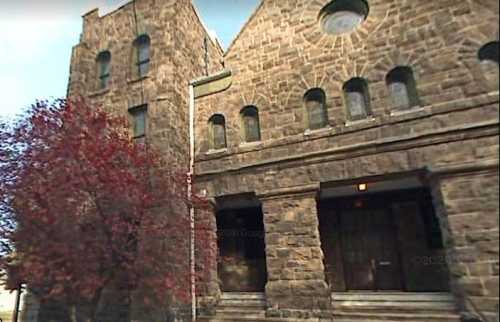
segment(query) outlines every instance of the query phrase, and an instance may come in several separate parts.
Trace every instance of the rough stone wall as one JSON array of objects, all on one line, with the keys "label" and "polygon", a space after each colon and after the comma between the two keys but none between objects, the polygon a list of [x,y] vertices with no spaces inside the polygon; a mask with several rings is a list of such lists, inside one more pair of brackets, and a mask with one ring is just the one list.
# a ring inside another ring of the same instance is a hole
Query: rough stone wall
[{"label": "rough stone wall", "polygon": [[[232,70],[232,85],[227,90],[197,99],[196,130],[196,171],[200,189],[206,189],[211,198],[253,192],[262,197],[272,193],[285,204],[288,199],[286,191],[312,185],[319,187],[320,183],[347,180],[426,169],[436,175],[454,169],[458,174],[485,169],[498,173],[498,86],[486,77],[478,58],[478,50],[486,43],[498,40],[498,5],[488,0],[449,1],[405,0],[371,0],[369,17],[359,29],[349,35],[331,36],[321,32],[317,18],[320,11],[329,1],[283,0],[265,0],[225,55],[226,68]],[[394,112],[385,76],[398,65],[409,65],[414,71],[420,105],[405,112]],[[368,79],[373,117],[353,123],[349,121],[343,100],[342,85],[354,76]],[[314,131],[306,131],[303,96],[307,90],[316,87],[323,88],[327,96],[328,127]],[[258,106],[262,141],[250,144],[243,143],[239,111],[246,105]],[[209,152],[208,120],[215,113],[225,115],[228,148]],[[477,211],[484,213],[484,224],[491,223],[493,231],[498,228],[497,215],[483,203],[476,203]],[[289,309],[294,305],[268,289],[268,300]],[[481,178],[472,176],[470,180],[475,193],[480,193],[480,182],[491,184],[496,176]],[[486,297],[492,305],[480,309],[492,316],[491,308],[498,304],[498,293],[490,289]],[[477,272],[483,284],[498,276],[498,270],[487,273]],[[498,256],[492,243],[482,244],[491,251],[491,265],[498,265]],[[456,287],[456,295],[470,297],[475,293],[465,287]],[[267,251],[273,253],[284,246],[268,241]],[[444,230],[448,228],[447,207],[440,214]],[[275,207],[276,212],[283,217],[288,209]],[[449,250],[461,249],[455,243],[446,243]],[[453,226],[454,235],[463,235],[465,231]],[[465,285],[468,281],[455,277],[456,284]],[[284,265],[285,260],[278,264],[268,258],[268,265]],[[288,227],[285,221],[277,221],[274,225],[283,225],[281,229]],[[490,194],[490,202],[499,201]],[[456,211],[467,213],[467,207]],[[305,259],[300,265],[308,267]]]},{"label": "rough stone wall", "polygon": [[499,216],[499,184],[498,171],[491,170],[462,174],[442,175],[435,191],[439,211],[446,216],[445,232],[447,236],[446,241],[448,245],[448,259],[452,274],[453,286],[461,301],[462,307],[474,313],[480,312],[490,321],[498,320],[499,300]]},{"label": "rough stone wall", "polygon": [[[208,55],[210,63],[209,73],[221,68],[222,51],[218,44],[211,40],[201,23],[190,0],[175,1],[171,0],[136,0],[105,16],[99,17],[98,11],[92,11],[85,15],[81,42],[73,49],[69,89],[69,96],[82,95],[92,103],[104,106],[106,110],[128,118],[128,109],[148,103],[148,115],[147,138],[164,152],[166,156],[178,161],[178,165],[186,166],[189,155],[188,110],[189,94],[188,85],[190,81],[205,74],[205,64],[204,39],[208,37]],[[150,71],[146,77],[136,78],[132,72],[133,58],[133,43],[137,36],[144,33],[148,34],[151,39],[151,56]],[[98,83],[96,57],[98,53],[105,50],[111,51],[111,84],[106,90],[97,90]]]}]

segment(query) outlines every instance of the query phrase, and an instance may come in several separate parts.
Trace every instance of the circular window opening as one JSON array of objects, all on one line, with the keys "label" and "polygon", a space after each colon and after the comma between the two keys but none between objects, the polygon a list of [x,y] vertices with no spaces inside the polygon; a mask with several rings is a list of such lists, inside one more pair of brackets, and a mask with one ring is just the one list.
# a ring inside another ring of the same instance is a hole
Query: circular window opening
[{"label": "circular window opening", "polygon": [[369,14],[369,8],[368,3],[364,0],[334,0],[322,9],[320,13],[320,20],[322,28],[327,34],[338,35],[352,32],[360,25],[362,24]]}]

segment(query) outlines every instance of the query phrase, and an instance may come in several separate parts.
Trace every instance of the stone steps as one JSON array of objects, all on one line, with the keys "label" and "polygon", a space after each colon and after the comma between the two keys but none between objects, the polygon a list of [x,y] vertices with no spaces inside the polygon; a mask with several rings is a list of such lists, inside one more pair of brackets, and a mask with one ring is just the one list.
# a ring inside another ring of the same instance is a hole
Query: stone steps
[{"label": "stone steps", "polygon": [[[331,296],[334,309],[334,322],[460,322],[460,318],[455,312],[455,304],[452,295],[444,293],[365,293],[336,293]],[[199,317],[198,322],[332,322],[331,319],[314,319],[304,320],[277,318],[265,318],[267,305],[264,294],[258,293],[227,293],[222,295],[215,317]]]},{"label": "stone steps", "polygon": [[452,295],[444,293],[363,293],[338,293],[332,295],[335,322],[380,322],[382,321],[393,322],[460,322],[460,318],[456,313],[456,305]]},{"label": "stone steps", "polygon": [[460,322],[460,316],[453,314],[430,314],[432,313],[424,314],[423,313],[417,314],[405,314],[401,313],[393,314],[385,314],[377,313],[379,314],[367,313],[356,313],[352,312],[350,313],[336,313],[334,316],[334,321],[337,322]]},{"label": "stone steps", "polygon": [[222,296],[217,308],[215,317],[202,317],[197,320],[201,322],[215,322],[224,321],[243,322],[250,321],[254,322],[259,320],[266,321],[270,321],[265,317],[267,306],[267,302],[263,293],[224,293]]}]

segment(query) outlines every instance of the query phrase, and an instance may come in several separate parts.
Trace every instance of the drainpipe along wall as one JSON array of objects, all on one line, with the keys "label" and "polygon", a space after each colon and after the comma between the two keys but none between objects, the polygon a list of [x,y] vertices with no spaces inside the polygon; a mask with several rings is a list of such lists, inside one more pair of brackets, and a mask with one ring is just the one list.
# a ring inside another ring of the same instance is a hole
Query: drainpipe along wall
[{"label": "drainpipe along wall", "polygon": [[[192,201],[193,193],[194,159],[195,151],[194,122],[195,104],[194,91],[194,87],[191,83],[189,86],[189,125],[190,147],[190,157],[188,181],[188,199]],[[190,254],[191,285],[192,317],[192,321],[195,322],[197,318],[196,287],[196,279],[195,256],[195,211],[194,206],[190,205]]]}]

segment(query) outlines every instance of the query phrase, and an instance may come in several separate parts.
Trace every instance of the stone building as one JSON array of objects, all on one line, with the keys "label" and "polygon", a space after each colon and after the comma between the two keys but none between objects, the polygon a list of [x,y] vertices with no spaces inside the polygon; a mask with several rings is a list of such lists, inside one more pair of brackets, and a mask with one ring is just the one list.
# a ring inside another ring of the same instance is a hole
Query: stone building
[{"label": "stone building", "polygon": [[199,321],[402,321],[451,322],[473,316],[485,321],[499,321],[499,180],[498,176],[499,74],[499,6],[497,0],[263,0],[226,52],[207,34],[190,1],[136,0],[102,18],[96,10],[85,15],[81,42],[73,51],[69,95],[81,94],[115,112],[130,116],[138,140],[146,139],[162,148],[165,154],[187,163],[190,155],[189,132],[190,107],[194,109],[194,151],[196,187],[213,201],[213,208],[196,214],[197,224],[207,224],[220,253],[218,264],[208,265],[198,256],[198,269],[207,272],[197,286]]}]

